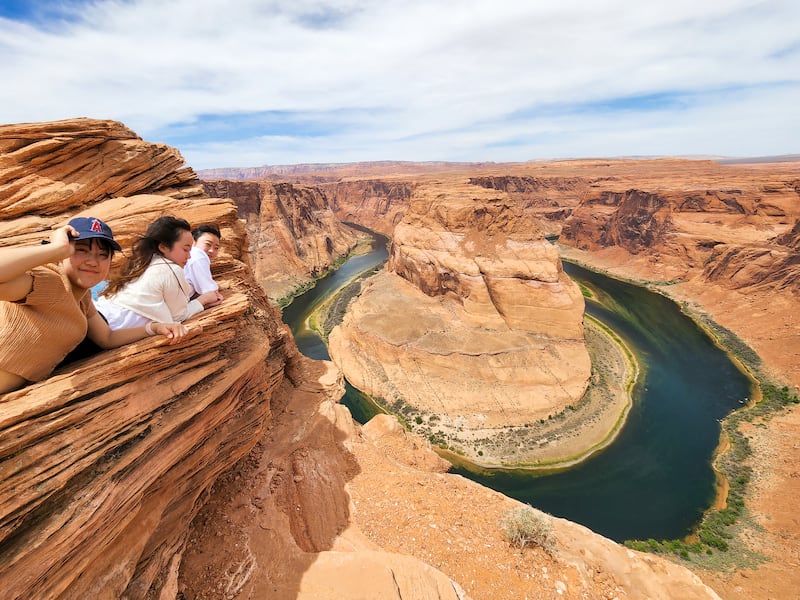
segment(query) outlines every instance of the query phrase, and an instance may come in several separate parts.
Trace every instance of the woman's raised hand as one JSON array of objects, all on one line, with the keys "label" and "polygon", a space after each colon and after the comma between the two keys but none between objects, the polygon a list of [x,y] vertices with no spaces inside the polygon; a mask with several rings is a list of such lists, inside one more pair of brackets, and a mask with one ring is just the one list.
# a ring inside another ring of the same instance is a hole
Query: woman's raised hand
[{"label": "woman's raised hand", "polygon": [[77,239],[78,239],[79,233],[70,225],[66,225],[54,230],[53,230],[50,236],[50,243],[52,248],[56,248],[63,249],[64,253],[62,258],[66,258],[74,254],[75,250],[74,244],[71,243]]}]

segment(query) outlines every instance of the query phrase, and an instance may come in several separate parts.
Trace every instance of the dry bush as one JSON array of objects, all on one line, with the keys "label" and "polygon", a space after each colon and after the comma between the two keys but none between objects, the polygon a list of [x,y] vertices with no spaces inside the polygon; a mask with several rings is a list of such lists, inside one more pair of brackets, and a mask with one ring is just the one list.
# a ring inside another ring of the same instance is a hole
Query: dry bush
[{"label": "dry bush", "polygon": [[537,545],[552,556],[556,550],[556,537],[552,529],[552,525],[548,516],[535,510],[529,506],[523,506],[506,512],[503,518],[502,523],[508,541],[522,550],[529,544]]}]

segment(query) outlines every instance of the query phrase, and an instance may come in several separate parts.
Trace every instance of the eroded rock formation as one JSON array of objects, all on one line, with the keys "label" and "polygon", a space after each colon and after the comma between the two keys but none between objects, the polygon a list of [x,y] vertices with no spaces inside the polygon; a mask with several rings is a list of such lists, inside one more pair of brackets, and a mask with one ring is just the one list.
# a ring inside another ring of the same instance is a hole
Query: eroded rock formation
[{"label": "eroded rock formation", "polygon": [[386,179],[349,180],[320,184],[332,200],[334,211],[341,220],[358,223],[375,231],[391,236],[395,226],[400,222],[411,199],[416,183],[388,178]]},{"label": "eroded rock formation", "polygon": [[420,413],[426,423],[432,418],[452,434],[451,441],[469,456],[489,456],[485,446],[466,442],[466,436],[546,419],[580,400],[586,388],[591,368],[583,337],[583,298],[577,286],[563,272],[556,247],[546,241],[535,217],[515,205],[507,196],[477,186],[449,184],[419,187],[403,221],[395,229],[388,271],[373,278],[352,305],[342,324],[329,335],[330,354],[354,386],[391,404],[408,404]]},{"label": "eroded rock formation", "polygon": [[655,279],[690,279],[697,276],[734,288],[780,281],[790,286],[793,273],[789,230],[796,224],[798,216],[798,193],[791,169],[770,173],[763,168],[726,167],[703,161],[652,161],[650,170],[647,164],[639,164],[641,174],[637,181],[627,174],[587,194],[565,222],[562,234],[562,241],[583,250],[596,251],[608,248],[624,249],[640,265],[649,264]]},{"label": "eroded rock formation", "polygon": [[343,225],[334,215],[324,194],[317,188],[294,184],[224,181],[203,181],[204,190],[213,197],[233,198],[245,222],[250,244],[248,249],[257,280],[274,302],[287,297],[307,283],[330,269],[337,260],[344,256],[357,245],[359,236],[356,231]]},{"label": "eroded rock formation", "polygon": [[[7,598],[143,598],[164,584],[186,541],[188,526],[216,478],[250,451],[286,398],[297,350],[247,268],[243,229],[231,200],[207,199],[189,169],[175,169],[183,163],[176,149],[146,143],[118,123],[87,120],[0,127],[0,203],[15,208],[0,220],[0,241],[4,246],[35,243],[76,213],[96,215],[109,223],[123,247],[128,247],[152,219],[169,212],[194,222],[213,221],[220,225],[224,239],[223,250],[213,268],[226,298],[224,303],[189,322],[192,338],[171,347],[154,337],[65,367],[43,382],[0,396],[0,589]],[[109,197],[122,191],[129,195]]]}]

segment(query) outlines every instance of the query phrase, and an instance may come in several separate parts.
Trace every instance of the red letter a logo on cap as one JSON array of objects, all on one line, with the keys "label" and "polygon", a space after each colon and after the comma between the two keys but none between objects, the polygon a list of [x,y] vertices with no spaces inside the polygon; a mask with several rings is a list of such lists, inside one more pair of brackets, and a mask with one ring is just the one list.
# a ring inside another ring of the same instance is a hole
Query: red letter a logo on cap
[{"label": "red letter a logo on cap", "polygon": [[91,224],[90,230],[94,232],[98,232],[102,233],[102,227],[100,223],[97,219],[94,219]]}]

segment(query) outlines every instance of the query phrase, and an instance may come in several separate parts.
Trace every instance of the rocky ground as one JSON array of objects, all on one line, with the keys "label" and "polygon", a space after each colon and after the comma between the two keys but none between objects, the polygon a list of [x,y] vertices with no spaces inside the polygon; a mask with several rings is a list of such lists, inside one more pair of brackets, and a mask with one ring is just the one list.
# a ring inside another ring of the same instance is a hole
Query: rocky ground
[{"label": "rocky ground", "polygon": [[[334,598],[449,598],[453,600],[506,599],[702,599],[713,600],[718,597],[689,572],[665,560],[625,549],[581,526],[537,512],[552,528],[555,549],[551,553],[534,544],[522,551],[507,540],[502,523],[508,511],[520,506],[517,502],[462,477],[445,473],[447,464],[433,453],[426,441],[404,431],[394,418],[382,414],[360,428],[347,418],[346,409],[328,402],[318,403],[318,391],[309,385],[293,394],[284,412],[277,417],[269,438],[216,484],[202,512],[194,521],[174,589],[185,600],[255,598],[328,600]],[[389,568],[397,586],[377,591],[371,587]],[[319,374],[322,363],[307,366],[307,375]],[[308,496],[314,496],[314,514],[306,513]]]}]

